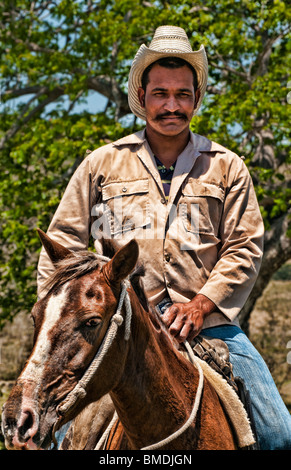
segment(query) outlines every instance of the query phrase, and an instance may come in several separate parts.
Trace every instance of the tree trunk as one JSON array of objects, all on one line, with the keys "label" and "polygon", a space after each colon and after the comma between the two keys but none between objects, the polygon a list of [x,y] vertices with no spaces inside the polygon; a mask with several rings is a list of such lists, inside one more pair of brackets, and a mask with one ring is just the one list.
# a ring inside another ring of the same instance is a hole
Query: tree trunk
[{"label": "tree trunk", "polygon": [[266,231],[264,242],[264,253],[261,268],[257,280],[251,293],[245,305],[241,311],[239,316],[241,327],[248,335],[249,318],[257,300],[262,294],[275,272],[287,261],[291,258],[291,238],[288,234],[288,228],[291,222],[291,211],[276,220],[270,230]]}]

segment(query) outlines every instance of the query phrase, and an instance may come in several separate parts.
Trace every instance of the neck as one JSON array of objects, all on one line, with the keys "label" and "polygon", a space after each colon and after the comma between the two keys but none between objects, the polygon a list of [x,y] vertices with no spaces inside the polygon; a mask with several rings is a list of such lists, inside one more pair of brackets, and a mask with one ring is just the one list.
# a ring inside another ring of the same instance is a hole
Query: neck
[{"label": "neck", "polygon": [[190,137],[190,133],[189,129],[184,130],[181,134],[172,136],[163,135],[158,133],[153,129],[147,125],[146,130],[147,139],[153,153],[166,167],[170,167],[174,163],[175,163],[178,157],[186,147],[189,141]]},{"label": "neck", "polygon": [[118,384],[110,394],[132,448],[139,449],[167,437],[186,421],[193,403],[197,381],[190,363],[181,356],[174,346],[170,338],[157,318],[153,318],[153,323],[150,319],[151,314],[138,305],[138,315],[136,307],[132,320],[132,329],[129,348],[123,374]]}]

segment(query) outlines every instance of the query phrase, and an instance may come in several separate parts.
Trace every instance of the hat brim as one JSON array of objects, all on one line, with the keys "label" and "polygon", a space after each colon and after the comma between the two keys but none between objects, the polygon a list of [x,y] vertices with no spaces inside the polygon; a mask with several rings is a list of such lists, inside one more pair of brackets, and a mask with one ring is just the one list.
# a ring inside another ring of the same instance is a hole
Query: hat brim
[{"label": "hat brim", "polygon": [[203,44],[198,51],[186,52],[167,51],[163,52],[152,50],[143,44],[140,47],[133,61],[129,75],[128,88],[128,101],[131,111],[138,117],[143,120],[146,120],[146,116],[145,109],[140,104],[138,97],[138,88],[142,86],[142,75],[147,67],[161,58],[170,57],[178,57],[183,59],[189,63],[195,70],[197,75],[198,88],[200,91],[200,96],[193,114],[193,116],[197,113],[200,107],[207,87],[208,69],[208,63],[206,54]]}]

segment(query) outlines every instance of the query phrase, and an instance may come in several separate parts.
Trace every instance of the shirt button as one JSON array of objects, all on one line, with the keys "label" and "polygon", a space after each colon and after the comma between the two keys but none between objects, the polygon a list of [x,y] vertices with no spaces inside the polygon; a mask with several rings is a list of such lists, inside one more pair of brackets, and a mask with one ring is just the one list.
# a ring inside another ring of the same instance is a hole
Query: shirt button
[{"label": "shirt button", "polygon": [[169,289],[173,288],[172,287],[170,283],[167,283],[167,288]]},{"label": "shirt button", "polygon": [[168,262],[169,262],[171,258],[170,254],[166,254],[165,256],[165,260]]},{"label": "shirt button", "polygon": [[166,199],[165,198],[161,198],[161,202],[162,204],[166,204]]},{"label": "shirt button", "polygon": [[125,188],[124,186],[122,189],[122,192],[126,192],[127,190],[126,186]]}]

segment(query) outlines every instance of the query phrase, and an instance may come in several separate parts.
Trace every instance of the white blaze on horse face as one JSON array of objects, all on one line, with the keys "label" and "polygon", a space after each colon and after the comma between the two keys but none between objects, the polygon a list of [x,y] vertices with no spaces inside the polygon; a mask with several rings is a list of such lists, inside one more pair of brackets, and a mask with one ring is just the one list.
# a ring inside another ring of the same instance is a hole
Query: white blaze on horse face
[{"label": "white blaze on horse face", "polygon": [[63,308],[66,303],[67,296],[66,287],[63,287],[60,293],[56,296],[52,295],[49,300],[46,308],[42,325],[38,335],[36,343],[32,354],[26,366],[21,375],[21,380],[24,381],[28,380],[39,384],[41,383],[41,379],[43,375],[45,366],[51,346],[51,342],[49,338],[49,334],[60,318]]}]

